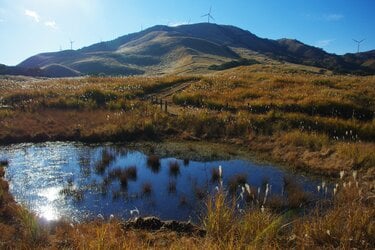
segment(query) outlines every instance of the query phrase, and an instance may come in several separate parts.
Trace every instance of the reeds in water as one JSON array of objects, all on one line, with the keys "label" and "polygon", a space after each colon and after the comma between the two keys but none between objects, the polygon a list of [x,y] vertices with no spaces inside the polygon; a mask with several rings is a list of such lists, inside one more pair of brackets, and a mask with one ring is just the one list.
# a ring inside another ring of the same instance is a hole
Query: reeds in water
[{"label": "reeds in water", "polygon": [[151,195],[152,191],[152,187],[151,183],[147,182],[143,184],[142,187],[142,194],[147,196]]},{"label": "reeds in water", "polygon": [[177,161],[172,161],[174,162],[170,162],[169,167],[169,174],[172,176],[177,177],[180,173],[180,167]]},{"label": "reeds in water", "polygon": [[157,173],[160,171],[160,158],[158,156],[154,155],[150,155],[147,160],[147,166],[151,168],[152,172]]}]

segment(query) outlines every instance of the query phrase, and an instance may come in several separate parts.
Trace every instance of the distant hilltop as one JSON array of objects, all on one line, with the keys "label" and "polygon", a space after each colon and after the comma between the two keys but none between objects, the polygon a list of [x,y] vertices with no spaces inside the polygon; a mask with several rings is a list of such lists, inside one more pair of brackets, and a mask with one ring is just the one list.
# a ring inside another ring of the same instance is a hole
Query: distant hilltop
[{"label": "distant hilltop", "polygon": [[277,61],[313,66],[339,73],[366,74],[375,74],[375,50],[361,53],[338,55],[328,53],[321,49],[303,43],[297,40],[287,39],[272,40],[258,37],[250,32],[233,26],[208,23],[199,23],[174,27],[158,25],[139,32],[126,35],[110,41],[97,43],[77,50],[68,50],[39,54],[26,59],[17,66],[11,67],[0,65],[0,74],[58,77],[70,77],[82,75],[138,75],[205,73],[249,63],[269,63]]}]

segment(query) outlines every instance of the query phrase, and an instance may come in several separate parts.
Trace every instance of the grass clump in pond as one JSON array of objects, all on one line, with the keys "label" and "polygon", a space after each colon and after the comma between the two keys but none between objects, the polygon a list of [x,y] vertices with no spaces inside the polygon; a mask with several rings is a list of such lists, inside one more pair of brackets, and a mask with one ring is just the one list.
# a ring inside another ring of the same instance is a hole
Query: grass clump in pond
[{"label": "grass clump in pond", "polygon": [[79,189],[77,189],[71,186],[67,186],[69,187],[66,187],[61,190],[60,189],[60,194],[65,196],[66,197],[71,197],[76,201],[82,201],[84,198],[84,191]]},{"label": "grass clump in pond", "polygon": [[109,178],[113,180],[114,179],[116,179],[120,177],[122,173],[123,170],[119,167],[115,168],[109,171],[108,176]]},{"label": "grass clump in pond", "polygon": [[183,161],[184,166],[188,166],[190,161],[188,158],[184,158]]},{"label": "grass clump in pond", "polygon": [[233,176],[229,179],[228,186],[229,192],[234,195],[240,186],[244,186],[247,182],[247,175],[245,174],[237,174]]},{"label": "grass clump in pond", "polygon": [[115,159],[115,155],[113,154],[108,150],[103,150],[101,157],[101,158],[95,165],[95,169],[98,174],[104,174],[105,171],[109,166]]},{"label": "grass clump in pond", "polygon": [[311,199],[310,195],[306,192],[303,189],[300,184],[295,181],[292,177],[288,176],[284,177],[284,191],[287,198],[287,207],[292,208],[297,208],[307,204]]},{"label": "grass clump in pond", "polygon": [[151,168],[152,172],[157,173],[160,171],[160,160],[159,156],[155,155],[150,155],[147,160],[147,166]]},{"label": "grass clump in pond", "polygon": [[180,198],[179,203],[180,206],[186,206],[188,204],[188,200],[186,196],[184,195],[183,194]]},{"label": "grass clump in pond", "polygon": [[168,184],[168,188],[167,189],[169,194],[176,193],[176,182],[174,180],[170,180]]},{"label": "grass clump in pond", "polygon": [[152,187],[151,183],[147,182],[143,184],[142,187],[142,194],[147,196],[151,195],[152,191]]},{"label": "grass clump in pond", "polygon": [[176,161],[172,161],[174,162],[170,162],[169,165],[169,173],[171,176],[175,176],[175,177],[179,175],[180,173],[180,167],[178,162]]},{"label": "grass clump in pond", "polygon": [[128,180],[136,181],[137,177],[137,168],[134,166],[133,166],[123,169],[119,167],[115,168],[110,171],[109,170],[108,177],[106,177],[110,180],[115,180],[115,179],[119,180],[122,186],[124,187],[128,186],[127,185]]},{"label": "grass clump in pond", "polygon": [[126,171],[121,171],[121,173],[119,177],[119,180],[122,188],[127,188],[128,184],[128,177]]},{"label": "grass clump in pond", "polygon": [[131,180],[136,181],[137,179],[137,167],[135,166],[131,166],[125,169],[126,173],[126,174],[129,180]]},{"label": "grass clump in pond", "polygon": [[220,169],[218,168],[212,168],[211,173],[211,181],[212,183],[216,183],[220,181],[221,178],[220,173]]}]

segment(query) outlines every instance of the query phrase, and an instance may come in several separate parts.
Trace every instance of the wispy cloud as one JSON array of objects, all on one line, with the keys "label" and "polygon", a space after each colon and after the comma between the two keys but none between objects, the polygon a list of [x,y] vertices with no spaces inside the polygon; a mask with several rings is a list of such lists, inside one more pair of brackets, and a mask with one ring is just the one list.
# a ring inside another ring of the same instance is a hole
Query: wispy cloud
[{"label": "wispy cloud", "polygon": [[44,22],[44,25],[50,28],[54,29],[58,29],[56,22],[53,20],[48,21]]},{"label": "wispy cloud", "polygon": [[32,18],[35,22],[39,22],[40,20],[40,18],[37,12],[30,10],[26,9],[24,13],[25,15]]},{"label": "wispy cloud", "polygon": [[4,19],[0,19],[0,23],[4,22]]},{"label": "wispy cloud", "polygon": [[329,46],[335,39],[322,39],[324,40],[320,40],[316,42],[316,46],[318,47],[322,47],[321,48]]},{"label": "wispy cloud", "polygon": [[334,14],[327,14],[323,15],[323,20],[328,21],[339,21],[343,19],[344,17],[344,15],[340,14],[332,13]]},{"label": "wispy cloud", "polygon": [[307,20],[316,21],[334,22],[340,21],[346,17],[342,14],[336,13],[320,14],[306,13],[301,15]]}]

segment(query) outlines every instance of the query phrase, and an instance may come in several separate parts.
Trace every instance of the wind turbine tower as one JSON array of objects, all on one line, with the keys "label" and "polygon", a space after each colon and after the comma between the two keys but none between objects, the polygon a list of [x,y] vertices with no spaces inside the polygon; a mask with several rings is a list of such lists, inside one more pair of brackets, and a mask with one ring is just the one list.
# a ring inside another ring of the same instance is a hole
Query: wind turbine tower
[{"label": "wind turbine tower", "polygon": [[213,19],[211,20],[215,21],[214,17],[211,15],[212,7],[213,6],[211,6],[208,13],[204,15],[200,16],[203,17],[207,17],[207,22],[210,23],[210,19]]},{"label": "wind turbine tower", "polygon": [[74,41],[70,40],[70,47],[72,51],[73,49],[73,45]]},{"label": "wind turbine tower", "polygon": [[357,43],[357,53],[359,53],[360,49],[360,45],[364,40],[365,42],[365,39],[359,40],[353,39],[353,41]]}]

